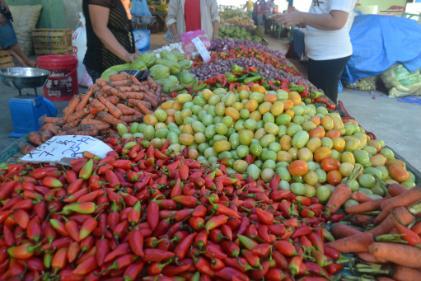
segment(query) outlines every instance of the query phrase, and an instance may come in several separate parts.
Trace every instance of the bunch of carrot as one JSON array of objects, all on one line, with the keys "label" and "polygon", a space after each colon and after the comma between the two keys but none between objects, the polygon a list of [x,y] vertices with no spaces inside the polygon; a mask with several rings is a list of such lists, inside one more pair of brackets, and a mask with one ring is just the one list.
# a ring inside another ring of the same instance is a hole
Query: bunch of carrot
[{"label": "bunch of carrot", "polygon": [[86,94],[73,97],[67,106],[63,111],[63,117],[44,117],[42,121],[44,124],[39,132],[33,132],[28,136],[29,142],[35,145],[39,145],[55,135],[86,135],[97,136],[98,134],[105,135],[110,131],[114,130],[116,125],[121,123],[125,124],[137,121],[141,121],[144,115],[152,112],[160,103],[160,86],[151,79],[141,82],[135,77],[125,73],[121,73],[110,76],[109,81],[98,79],[95,84],[90,88]]},{"label": "bunch of carrot", "polygon": [[407,189],[400,185],[393,184],[388,187],[388,196],[383,199],[372,200],[368,198],[361,198],[359,204],[346,207],[345,210],[353,224],[364,228],[365,232],[351,224],[337,223],[332,226],[332,234],[339,239],[328,244],[343,253],[355,253],[363,262],[378,264],[387,264],[393,269],[384,271],[384,265],[380,271],[376,266],[363,266],[364,273],[371,273],[375,275],[381,275],[388,271],[389,275],[387,280],[408,281],[421,280],[421,187],[416,187],[412,189]]}]

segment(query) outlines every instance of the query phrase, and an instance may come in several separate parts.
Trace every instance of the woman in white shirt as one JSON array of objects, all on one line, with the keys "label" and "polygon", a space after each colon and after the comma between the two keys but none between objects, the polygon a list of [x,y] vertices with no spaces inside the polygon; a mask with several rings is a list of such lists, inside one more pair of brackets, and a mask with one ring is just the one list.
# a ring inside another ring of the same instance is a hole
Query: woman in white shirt
[{"label": "woman in white shirt", "polygon": [[338,85],[345,66],[352,54],[352,47],[349,33],[354,19],[353,10],[357,0],[313,0],[309,13],[300,12],[292,8],[278,17],[278,21],[287,26],[306,26],[305,37],[306,53],[309,59],[308,77],[313,84],[324,91],[327,96],[334,102],[337,103],[338,91]]}]

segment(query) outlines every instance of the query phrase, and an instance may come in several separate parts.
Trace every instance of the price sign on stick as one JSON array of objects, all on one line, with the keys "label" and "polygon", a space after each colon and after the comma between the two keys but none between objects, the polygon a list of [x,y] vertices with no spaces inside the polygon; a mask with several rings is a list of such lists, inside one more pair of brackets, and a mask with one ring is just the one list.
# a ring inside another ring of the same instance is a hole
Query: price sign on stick
[{"label": "price sign on stick", "polygon": [[66,135],[62,136],[56,136],[50,139],[21,158],[21,161],[33,163],[57,163],[68,164],[69,159],[82,158],[84,152],[89,152],[101,158],[104,158],[108,152],[112,151],[111,147],[98,139],[90,136],[70,135]]},{"label": "price sign on stick", "polygon": [[209,52],[206,48],[202,41],[199,37],[197,37],[193,39],[192,38],[192,42],[195,46],[200,55],[205,63],[208,63],[211,59],[210,53]]}]

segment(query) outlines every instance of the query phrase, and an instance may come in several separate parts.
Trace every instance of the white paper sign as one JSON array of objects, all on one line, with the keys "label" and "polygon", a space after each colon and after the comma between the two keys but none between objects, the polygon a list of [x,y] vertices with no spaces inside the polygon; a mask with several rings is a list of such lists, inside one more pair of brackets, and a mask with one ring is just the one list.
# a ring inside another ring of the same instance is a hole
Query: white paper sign
[{"label": "white paper sign", "polygon": [[104,158],[108,152],[112,151],[112,148],[100,140],[90,136],[70,135],[65,135],[63,136],[55,136],[33,150],[20,159],[25,162],[40,163],[44,162],[51,163],[61,163],[66,164],[69,159],[82,158],[84,152],[89,152],[101,158]]},{"label": "white paper sign", "polygon": [[211,59],[211,57],[209,51],[208,51],[203,43],[199,37],[195,37],[197,38],[192,39],[192,42],[195,46],[200,55],[205,63],[208,63]]}]

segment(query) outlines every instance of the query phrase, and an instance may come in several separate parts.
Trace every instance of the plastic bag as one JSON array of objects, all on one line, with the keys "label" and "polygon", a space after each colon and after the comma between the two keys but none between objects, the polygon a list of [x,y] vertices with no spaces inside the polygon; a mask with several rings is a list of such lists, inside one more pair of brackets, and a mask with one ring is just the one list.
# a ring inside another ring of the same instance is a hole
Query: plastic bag
[{"label": "plastic bag", "polygon": [[382,80],[389,91],[389,96],[394,97],[401,97],[411,95],[421,95],[421,71],[409,72],[403,65],[399,64],[394,66],[385,72],[381,76]]},{"label": "plastic bag", "polygon": [[201,30],[196,30],[194,31],[186,32],[182,34],[182,40],[181,40],[184,52],[187,56],[188,57],[193,57],[197,55],[197,51],[195,46],[192,41],[194,38],[199,37],[199,38],[203,43],[207,49],[210,48],[211,44],[210,41],[205,33]]},{"label": "plastic bag", "polygon": [[142,52],[148,51],[150,48],[150,40],[151,34],[150,30],[144,29],[138,29],[133,31],[133,35],[135,43],[136,49]]},{"label": "plastic bag", "polygon": [[146,0],[132,0],[132,5],[131,12],[133,16],[140,17],[144,16],[151,17],[152,15],[147,4]]},{"label": "plastic bag", "polygon": [[83,62],[87,49],[86,21],[82,13],[79,13],[79,25],[73,33],[72,39],[73,53],[77,57],[78,61],[78,66],[77,70],[79,85],[89,87],[94,84],[83,63]]}]

